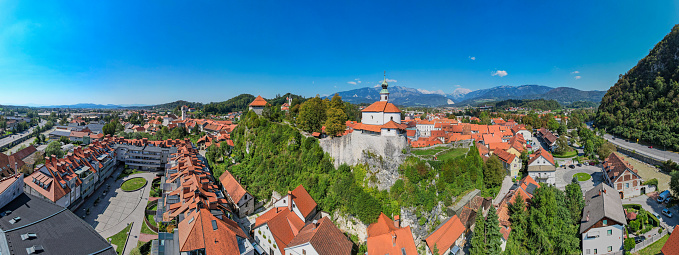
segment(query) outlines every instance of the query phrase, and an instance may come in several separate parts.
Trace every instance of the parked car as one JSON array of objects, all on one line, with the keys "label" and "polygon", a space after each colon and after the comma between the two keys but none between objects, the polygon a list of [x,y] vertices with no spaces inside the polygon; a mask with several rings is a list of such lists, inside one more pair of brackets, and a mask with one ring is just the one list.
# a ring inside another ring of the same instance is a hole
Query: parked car
[{"label": "parked car", "polygon": [[652,149],[654,147],[652,146],[647,147]]},{"label": "parked car", "polygon": [[662,210],[662,214],[670,218],[672,218],[673,214],[669,211],[670,210],[666,208]]},{"label": "parked car", "polygon": [[595,165],[595,162],[589,162],[590,165],[593,166]]},{"label": "parked car", "polygon": [[582,164],[578,163],[577,165],[578,167],[582,167]]},{"label": "parked car", "polygon": [[662,192],[658,195],[657,201],[658,203],[662,203],[666,201],[664,200],[667,199],[670,195],[670,194],[669,190],[666,190]]},{"label": "parked car", "polygon": [[653,215],[657,218],[658,218],[659,221],[662,221],[662,219],[659,214],[658,214],[654,212]]},{"label": "parked car", "polygon": [[568,166],[573,169],[576,167],[573,165]]},{"label": "parked car", "polygon": [[640,236],[634,237],[635,243],[638,244],[642,242],[646,239],[646,237],[642,235],[643,236]]}]

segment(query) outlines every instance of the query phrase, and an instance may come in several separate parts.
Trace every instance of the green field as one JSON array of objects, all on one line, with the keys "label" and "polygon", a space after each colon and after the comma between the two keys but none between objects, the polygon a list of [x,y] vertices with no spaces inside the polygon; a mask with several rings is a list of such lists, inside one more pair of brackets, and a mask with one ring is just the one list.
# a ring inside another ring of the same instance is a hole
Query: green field
[{"label": "green field", "polygon": [[578,154],[577,150],[573,150],[568,152],[567,152],[563,154],[558,154],[554,153],[553,156],[556,158],[571,158],[577,156]]},{"label": "green field", "polygon": [[413,149],[412,148],[411,153],[419,156],[432,156],[439,152],[443,151],[449,148],[446,147],[436,147],[432,148],[423,150],[419,149]]},{"label": "green field", "polygon": [[118,233],[108,238],[111,240],[111,243],[116,245],[116,251],[118,254],[122,254],[124,246],[128,236],[127,233],[132,225],[128,225],[125,229],[122,230]]},{"label": "green field", "polygon": [[468,151],[468,149],[464,148],[460,148],[458,149],[451,149],[447,151],[441,153],[437,155],[437,160],[443,161],[444,160],[453,159],[457,157],[461,156],[467,153]]},{"label": "green field", "polygon": [[133,191],[138,189],[142,187],[146,184],[147,180],[141,177],[137,177],[135,178],[129,179],[122,183],[121,188],[124,191]]},{"label": "green field", "polygon": [[591,179],[591,175],[590,175],[586,173],[577,173],[572,177],[577,178],[578,181],[586,181],[590,179]]},{"label": "green field", "polygon": [[141,233],[148,234],[158,234],[155,232],[147,226],[147,225],[144,221],[141,231]]}]

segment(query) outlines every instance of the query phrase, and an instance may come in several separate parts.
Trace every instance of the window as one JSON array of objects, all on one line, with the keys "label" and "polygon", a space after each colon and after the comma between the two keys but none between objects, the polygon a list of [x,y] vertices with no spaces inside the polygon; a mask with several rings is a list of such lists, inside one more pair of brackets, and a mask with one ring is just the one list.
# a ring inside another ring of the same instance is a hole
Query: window
[{"label": "window", "polygon": [[594,249],[594,254],[597,254],[597,249]]},{"label": "window", "polygon": [[606,226],[607,224],[607,220],[603,220],[603,225]]},{"label": "window", "polygon": [[625,183],[625,188],[629,188],[629,183]]},{"label": "window", "polygon": [[303,248],[302,253],[304,255],[306,255],[306,252]]},{"label": "window", "polygon": [[591,254],[591,250],[590,249],[586,249],[586,254]]},{"label": "window", "polygon": [[607,233],[608,236],[611,236],[612,234],[612,230],[608,230]]},{"label": "window", "polygon": [[612,246],[608,246],[607,251],[610,252],[612,251]]}]

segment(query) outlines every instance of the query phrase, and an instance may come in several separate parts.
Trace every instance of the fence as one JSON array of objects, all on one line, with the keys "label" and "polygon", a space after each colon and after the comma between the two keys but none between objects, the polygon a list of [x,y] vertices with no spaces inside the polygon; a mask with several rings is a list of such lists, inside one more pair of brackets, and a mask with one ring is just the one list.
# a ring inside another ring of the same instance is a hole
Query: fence
[{"label": "fence", "polygon": [[656,234],[645,240],[640,243],[636,244],[635,248],[634,248],[629,252],[634,253],[635,253],[643,249],[649,245],[655,242],[663,237],[667,234],[668,234],[668,230],[666,229],[664,229],[660,234]]},{"label": "fence", "polygon": [[152,230],[156,232],[159,232],[159,230],[157,226],[155,226],[148,221],[148,219],[147,215],[156,215],[156,211],[154,210],[148,210],[159,202],[157,201],[159,200],[155,200],[148,203],[145,209],[144,221],[148,227]]}]

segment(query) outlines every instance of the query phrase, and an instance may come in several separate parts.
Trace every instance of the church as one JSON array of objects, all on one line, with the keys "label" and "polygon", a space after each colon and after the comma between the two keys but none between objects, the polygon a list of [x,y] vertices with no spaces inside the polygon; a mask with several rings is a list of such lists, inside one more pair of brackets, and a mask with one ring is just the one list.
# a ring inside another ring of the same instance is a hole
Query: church
[{"label": "church", "polygon": [[389,102],[388,84],[386,80],[386,74],[385,76],[380,93],[380,100],[374,103],[362,110],[362,116],[361,123],[355,126],[353,130],[360,131],[365,134],[369,134],[385,136],[395,136],[402,135],[407,126],[401,123],[401,111],[393,104]]}]

